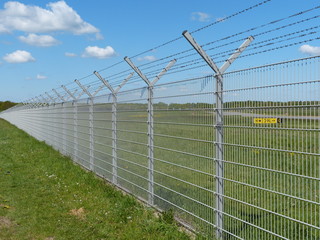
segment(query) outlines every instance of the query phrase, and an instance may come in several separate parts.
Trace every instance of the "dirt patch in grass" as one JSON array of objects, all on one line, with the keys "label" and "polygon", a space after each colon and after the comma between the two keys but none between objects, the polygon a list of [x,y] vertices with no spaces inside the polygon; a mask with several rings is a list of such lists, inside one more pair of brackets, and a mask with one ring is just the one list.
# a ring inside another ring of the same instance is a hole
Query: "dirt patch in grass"
[{"label": "dirt patch in grass", "polygon": [[14,225],[12,221],[6,217],[0,216],[0,229],[9,228],[13,226]]},{"label": "dirt patch in grass", "polygon": [[69,211],[69,214],[74,216],[78,218],[79,219],[84,219],[85,217],[85,212],[84,208],[80,207],[82,208],[77,209],[73,209]]}]

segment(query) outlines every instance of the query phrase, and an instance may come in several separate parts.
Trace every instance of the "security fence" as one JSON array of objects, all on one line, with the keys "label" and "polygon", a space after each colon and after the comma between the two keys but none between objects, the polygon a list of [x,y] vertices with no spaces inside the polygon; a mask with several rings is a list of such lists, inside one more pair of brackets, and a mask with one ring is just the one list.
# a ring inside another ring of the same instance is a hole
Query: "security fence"
[{"label": "security fence", "polygon": [[63,154],[71,157],[75,162],[142,200],[151,206],[161,210],[173,209],[177,220],[184,225],[208,236],[219,239],[320,239],[320,73],[320,56],[296,60],[225,73],[218,68],[216,74],[203,77],[165,82],[157,81],[173,65],[174,60],[151,82],[133,64],[130,59],[126,59],[145,82],[147,86],[125,90],[121,89],[131,74],[115,89],[96,72],[97,76],[111,92],[97,97],[78,81],[80,96],[87,92],[88,98],[77,99],[76,95],[64,87],[72,101],[56,92],[61,101],[40,101],[13,108],[3,112],[0,116],[40,140],[52,146]]}]

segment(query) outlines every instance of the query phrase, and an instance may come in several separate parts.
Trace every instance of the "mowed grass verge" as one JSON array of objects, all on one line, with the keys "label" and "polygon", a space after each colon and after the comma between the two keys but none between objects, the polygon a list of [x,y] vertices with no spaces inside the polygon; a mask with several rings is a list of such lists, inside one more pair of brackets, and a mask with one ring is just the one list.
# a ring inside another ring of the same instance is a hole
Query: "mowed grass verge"
[{"label": "mowed grass verge", "polygon": [[21,239],[43,239],[47,240],[72,239],[189,239],[188,235],[178,230],[170,215],[166,214],[158,219],[151,209],[147,209],[130,196],[123,194],[92,174],[85,171],[75,164],[68,158],[63,156],[44,143],[36,140],[27,134],[11,125],[0,118],[0,240]]}]

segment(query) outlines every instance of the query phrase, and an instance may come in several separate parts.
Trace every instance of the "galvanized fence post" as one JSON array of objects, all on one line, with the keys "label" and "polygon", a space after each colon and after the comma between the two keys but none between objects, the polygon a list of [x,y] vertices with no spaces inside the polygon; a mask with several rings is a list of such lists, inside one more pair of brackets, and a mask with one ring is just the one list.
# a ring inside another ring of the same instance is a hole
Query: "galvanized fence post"
[{"label": "galvanized fence post", "polygon": [[94,171],[94,120],[93,103],[93,97],[90,97],[89,100],[89,125],[90,143],[90,170],[93,171]]},{"label": "galvanized fence post", "polygon": [[65,156],[67,152],[66,149],[66,142],[67,144],[66,137],[66,126],[67,128],[66,121],[66,103],[64,102],[60,105],[62,106],[62,110],[63,114],[62,113],[63,120],[62,118],[63,132],[63,136],[62,151]]},{"label": "galvanized fence post", "polygon": [[216,220],[215,224],[216,230],[216,236],[219,240],[223,238],[224,224],[223,226],[224,203],[223,196],[224,198],[224,150],[223,146],[224,142],[223,137],[224,139],[223,131],[224,127],[223,110],[223,74],[227,69],[233,62],[245,49],[253,40],[252,36],[248,37],[244,42],[225,62],[219,69],[211,58],[195,40],[188,31],[184,31],[182,34],[186,39],[215,73],[216,85],[216,89],[215,93],[216,99],[215,107],[216,111],[216,117],[215,130],[216,134],[215,147],[215,154],[216,182],[216,188],[215,192],[216,196]]},{"label": "galvanized fence post", "polygon": [[115,94],[112,94],[113,101],[112,106],[112,173],[113,177],[112,181],[116,186],[117,182],[117,165],[118,167],[117,158],[117,98]]},{"label": "galvanized fence post", "polygon": [[82,91],[88,95],[89,99],[88,98],[89,104],[89,169],[92,171],[94,171],[94,115],[93,117],[94,111],[93,113],[94,108],[93,103],[93,97],[94,97],[88,90],[89,87],[85,87],[76,79],[75,81],[78,86],[82,89]]},{"label": "galvanized fence post", "polygon": [[150,193],[149,200],[150,205],[154,205],[154,154],[154,127],[153,100],[153,86],[149,84],[148,89],[148,99],[147,97],[148,105],[148,147],[148,157],[149,155],[148,167],[149,171],[148,176],[149,180],[149,184],[148,188]]},{"label": "galvanized fence post", "polygon": [[[133,75],[134,73],[129,74],[129,75],[115,90],[106,79],[102,78],[100,74],[96,71],[94,71],[94,74],[101,80],[104,85],[101,86],[106,86],[111,92],[113,101],[112,102],[112,180],[113,184],[117,185],[118,181],[117,179],[118,177],[117,168],[118,170],[117,155],[117,94],[119,91],[125,84]],[[94,95],[95,95],[98,91],[96,91]],[[101,87],[99,90],[100,91]]]},{"label": "galvanized fence post", "polygon": [[216,121],[215,126],[216,136],[215,151],[216,181],[216,211],[217,209],[216,216],[216,220],[217,230],[216,234],[218,239],[222,239],[223,235],[222,229],[224,228],[223,223],[224,201],[223,202],[224,190],[224,183],[223,179],[224,175],[224,164],[223,162],[224,158],[223,137],[224,139],[223,130],[223,126],[224,122],[223,115],[223,79],[221,75],[215,75],[216,83],[216,92],[215,90],[216,98]]},{"label": "galvanized fence post", "polygon": [[162,76],[176,63],[175,59],[171,61],[170,62],[155,78],[152,82],[142,73],[138,67],[136,67],[128,57],[123,58],[137,74],[144,80],[147,85],[148,93],[148,99],[147,97],[148,105],[148,118],[147,122],[148,126],[148,193],[149,191],[148,198],[148,202],[150,205],[154,205],[154,130],[153,125],[154,121],[153,108],[153,87]]},{"label": "galvanized fence post", "polygon": [[73,131],[74,149],[74,161],[77,161],[78,159],[78,105],[76,100],[74,100],[73,103]]},{"label": "galvanized fence post", "polygon": [[[45,93],[51,101],[51,104],[50,102],[49,106],[51,109],[50,111],[51,115],[50,115],[52,119],[52,117],[54,112],[55,104],[55,99],[50,95],[46,92]],[[54,146],[54,134],[50,134],[49,137],[49,144],[52,146]],[[51,124],[50,128],[52,128],[50,129],[54,128],[54,124]]]},{"label": "galvanized fence post", "polygon": [[[64,117],[63,105],[65,101],[64,97],[59,94],[55,89],[52,89],[54,93],[59,97],[57,98],[60,98],[62,102],[61,101],[62,117],[63,117],[62,122],[62,136],[63,134],[62,139],[62,146],[57,145],[59,146],[58,147],[59,151],[63,153],[64,155],[65,151],[64,153],[65,148],[64,150],[65,139],[65,135],[64,128],[65,130]],[[60,128],[61,126],[61,120],[60,122]]]}]

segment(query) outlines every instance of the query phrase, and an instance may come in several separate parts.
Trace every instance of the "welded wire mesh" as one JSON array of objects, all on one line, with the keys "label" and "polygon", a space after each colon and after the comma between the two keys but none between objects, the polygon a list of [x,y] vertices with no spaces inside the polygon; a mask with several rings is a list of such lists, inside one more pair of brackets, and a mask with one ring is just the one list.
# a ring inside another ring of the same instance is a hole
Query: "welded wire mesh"
[{"label": "welded wire mesh", "polygon": [[[223,225],[221,229],[223,239],[320,239],[320,73],[320,57],[307,58],[236,71],[224,74],[223,104],[221,109],[217,109],[215,83],[216,79],[214,75],[182,80],[168,79],[162,84],[160,80],[152,89],[153,93],[152,102],[153,131],[151,137],[150,124],[149,87],[140,87],[121,91],[116,94],[105,94],[97,97],[54,104],[44,104],[31,108],[23,106],[2,113],[1,117],[9,121],[33,136],[69,156],[77,163],[144,201],[161,210],[173,209],[176,217],[182,224],[201,232],[210,237],[214,237],[216,233],[216,202],[217,196],[223,199]],[[216,139],[216,110],[223,112],[223,141],[218,143]],[[223,163],[223,176],[216,176],[216,164],[217,160]],[[223,159],[216,159],[216,144],[223,146]],[[223,183],[223,192],[218,192],[216,188],[217,178]]]},{"label": "welded wire mesh", "polygon": [[[225,74],[224,107],[224,127],[225,177],[225,225],[229,231],[246,239],[271,239],[275,238],[298,239],[319,239],[319,215],[320,211],[319,192],[319,179],[320,175],[319,156],[319,139],[320,133],[319,124],[320,120],[319,111],[320,82],[319,59],[315,58],[295,61]],[[277,119],[275,123],[267,123],[273,119]]]}]

